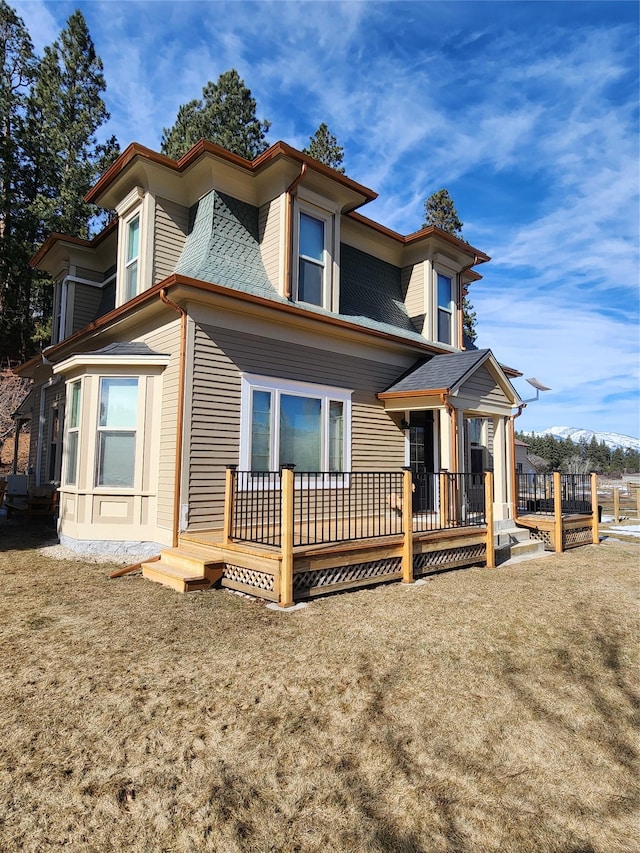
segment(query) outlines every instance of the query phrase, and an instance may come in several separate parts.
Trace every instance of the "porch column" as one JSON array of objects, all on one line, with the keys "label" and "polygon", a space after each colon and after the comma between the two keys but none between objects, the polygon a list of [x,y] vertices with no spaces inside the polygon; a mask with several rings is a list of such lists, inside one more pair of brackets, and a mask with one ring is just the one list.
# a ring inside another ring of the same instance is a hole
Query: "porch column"
[{"label": "porch column", "polygon": [[507,443],[506,417],[493,417],[493,448],[494,470],[494,518],[499,521],[510,518],[509,493],[509,457]]},{"label": "porch column", "polygon": [[440,468],[449,471],[453,471],[454,459],[454,455],[452,439],[452,420],[451,416],[446,408],[439,409],[440,423],[440,427],[439,431],[440,439]]}]

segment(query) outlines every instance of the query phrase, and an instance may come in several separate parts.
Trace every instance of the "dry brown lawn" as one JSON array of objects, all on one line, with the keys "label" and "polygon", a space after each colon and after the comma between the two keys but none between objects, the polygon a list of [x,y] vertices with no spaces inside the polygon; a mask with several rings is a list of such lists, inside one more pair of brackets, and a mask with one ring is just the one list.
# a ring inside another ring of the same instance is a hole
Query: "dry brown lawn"
[{"label": "dry brown lawn", "polygon": [[612,542],[495,570],[474,569],[437,575],[423,585],[390,585],[321,599],[301,611],[282,613],[222,590],[179,595],[134,575],[108,581],[109,567],[52,559],[35,550],[38,533],[0,523],[0,850],[5,851],[324,851],[619,853],[640,850],[638,827],[638,544]]}]

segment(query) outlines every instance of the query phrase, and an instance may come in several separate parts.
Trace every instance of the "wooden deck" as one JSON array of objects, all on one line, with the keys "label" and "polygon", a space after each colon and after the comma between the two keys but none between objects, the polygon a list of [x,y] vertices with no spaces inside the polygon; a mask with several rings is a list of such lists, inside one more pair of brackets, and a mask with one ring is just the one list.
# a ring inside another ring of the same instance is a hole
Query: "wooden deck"
[{"label": "wooden deck", "polygon": [[599,540],[598,535],[597,510],[595,515],[570,513],[557,515],[553,513],[525,513],[517,516],[516,524],[529,529],[531,537],[542,541],[546,550],[558,552],[588,544],[597,544]]},{"label": "wooden deck", "polygon": [[[384,582],[404,580],[403,561],[406,543],[402,533],[389,536],[328,544],[297,546],[293,548],[293,600],[298,601],[318,595]],[[246,543],[230,542],[224,543],[221,531],[205,531],[184,532],[180,537],[180,548],[222,566],[221,586],[233,589],[281,603],[282,593],[283,554],[280,548]],[[413,579],[435,571],[486,563],[487,527],[428,532],[413,534]]]}]

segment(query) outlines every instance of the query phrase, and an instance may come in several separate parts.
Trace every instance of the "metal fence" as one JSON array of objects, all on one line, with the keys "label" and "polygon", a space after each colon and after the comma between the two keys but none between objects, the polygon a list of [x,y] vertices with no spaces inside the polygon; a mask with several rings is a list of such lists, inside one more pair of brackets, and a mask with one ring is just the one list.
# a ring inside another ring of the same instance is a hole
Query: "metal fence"
[{"label": "metal fence", "polygon": [[[553,514],[555,510],[556,491],[553,473],[549,474],[516,474],[517,498],[517,509],[520,514]],[[590,474],[561,474],[560,479],[560,490],[559,497],[562,514],[592,514],[591,479]]]},{"label": "metal fence", "polygon": [[[292,515],[294,546],[315,545],[376,538],[403,534],[403,472],[296,472],[293,476]],[[411,500],[414,532],[419,533],[465,527],[484,526],[486,522],[484,474],[421,473],[413,475]],[[266,472],[236,471],[232,473],[233,488],[230,539],[277,547],[282,545],[282,476],[280,471]]]}]

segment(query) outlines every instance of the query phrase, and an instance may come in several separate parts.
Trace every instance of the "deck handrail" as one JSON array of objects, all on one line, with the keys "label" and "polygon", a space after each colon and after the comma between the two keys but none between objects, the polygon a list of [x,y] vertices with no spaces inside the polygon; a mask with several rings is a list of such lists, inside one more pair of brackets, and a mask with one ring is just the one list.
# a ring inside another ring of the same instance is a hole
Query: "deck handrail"
[{"label": "deck handrail", "polygon": [[[404,534],[410,516],[413,534],[486,525],[485,474],[438,472],[413,473],[407,481],[404,471],[310,472],[293,470],[291,496],[287,498],[287,513],[292,513],[291,526],[294,547],[371,539]],[[282,546],[284,492],[282,471],[239,471],[229,465],[227,473],[227,496],[225,500],[225,526],[229,539],[277,547]],[[407,495],[407,483],[411,483],[411,494]]]},{"label": "deck handrail", "polygon": [[[554,514],[559,510],[562,514],[591,515],[593,511],[592,490],[592,474],[559,474],[559,489],[556,485],[559,472],[539,474],[535,473],[527,474],[522,473],[516,474],[516,508],[518,514]],[[560,506],[557,508],[556,495],[560,497]]]}]

